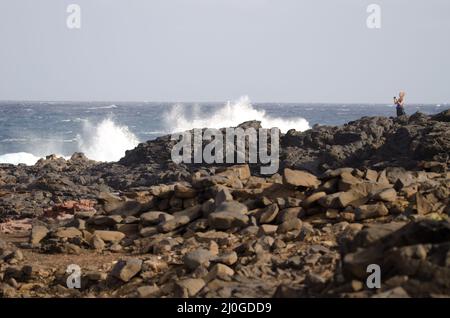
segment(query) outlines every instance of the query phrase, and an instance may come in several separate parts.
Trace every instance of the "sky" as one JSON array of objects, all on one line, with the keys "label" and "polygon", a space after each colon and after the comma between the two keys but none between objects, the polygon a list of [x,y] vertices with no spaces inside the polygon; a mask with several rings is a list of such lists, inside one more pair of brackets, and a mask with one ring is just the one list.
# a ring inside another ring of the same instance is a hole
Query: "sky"
[{"label": "sky", "polygon": [[[0,0],[0,100],[145,101],[220,101],[233,100],[247,94],[253,102],[284,102],[389,103],[399,90],[406,90],[408,103],[450,103],[450,1],[444,0],[214,0]],[[368,16],[367,7],[374,2],[381,7],[381,29],[368,29],[366,22]],[[81,29],[67,28],[67,7],[77,3],[81,9]]]}]

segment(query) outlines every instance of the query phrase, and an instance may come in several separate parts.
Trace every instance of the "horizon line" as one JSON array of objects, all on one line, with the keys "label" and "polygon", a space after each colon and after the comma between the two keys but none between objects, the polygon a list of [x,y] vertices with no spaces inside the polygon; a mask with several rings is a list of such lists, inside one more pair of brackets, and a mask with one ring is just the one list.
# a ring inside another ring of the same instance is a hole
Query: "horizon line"
[{"label": "horizon line", "polygon": [[[151,103],[174,104],[178,103],[207,104],[216,104],[237,101],[237,100],[205,101],[191,101],[187,100],[179,101],[174,101],[130,100],[67,100],[63,99],[59,100],[44,100],[22,99],[24,100],[16,99],[0,99],[0,103],[11,102],[24,102],[29,103],[33,102],[46,103]],[[342,105],[342,104],[353,105],[371,104],[374,105],[388,105],[394,103],[384,102],[359,102],[361,101],[353,102],[314,102],[292,101],[253,101],[250,99],[251,104],[319,104]],[[449,105],[450,102],[415,102],[405,103],[408,105]]]}]

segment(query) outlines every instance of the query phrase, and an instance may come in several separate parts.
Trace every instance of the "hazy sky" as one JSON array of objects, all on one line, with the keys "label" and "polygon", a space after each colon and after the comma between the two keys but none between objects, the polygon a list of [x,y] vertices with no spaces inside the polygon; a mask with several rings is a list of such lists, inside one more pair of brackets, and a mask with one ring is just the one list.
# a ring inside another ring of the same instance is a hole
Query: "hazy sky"
[{"label": "hazy sky", "polygon": [[[0,100],[79,100],[218,101],[233,100],[242,95],[248,95],[252,101],[303,102],[370,102],[389,103],[399,89],[407,90],[407,102],[450,103],[450,0],[170,0],[0,0]],[[73,3],[81,5],[81,29],[73,30],[66,28],[67,6]],[[381,29],[367,29],[367,6],[372,3],[381,4]]]}]

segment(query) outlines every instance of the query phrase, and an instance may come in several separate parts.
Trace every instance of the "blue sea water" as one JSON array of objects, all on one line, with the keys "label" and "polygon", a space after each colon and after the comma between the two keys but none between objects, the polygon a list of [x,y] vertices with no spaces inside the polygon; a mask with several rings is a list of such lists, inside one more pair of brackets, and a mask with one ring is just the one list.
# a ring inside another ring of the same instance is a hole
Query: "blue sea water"
[{"label": "blue sea water", "polygon": [[[304,130],[316,124],[325,125],[340,125],[364,116],[395,116],[395,106],[384,104],[351,104],[251,103],[246,97],[228,104],[220,103],[165,103],[141,102],[0,102],[0,162],[33,164],[39,157],[54,153],[63,156],[68,156],[77,151],[85,152],[92,159],[103,161],[114,161],[123,156],[126,149],[132,148],[141,142],[172,132],[196,128],[210,127],[217,128],[235,126],[244,121],[254,119],[262,121],[264,127],[278,127],[283,131],[290,129]],[[406,105],[406,113],[411,114],[418,111],[428,114],[437,113],[450,107],[447,103],[442,105]]]}]

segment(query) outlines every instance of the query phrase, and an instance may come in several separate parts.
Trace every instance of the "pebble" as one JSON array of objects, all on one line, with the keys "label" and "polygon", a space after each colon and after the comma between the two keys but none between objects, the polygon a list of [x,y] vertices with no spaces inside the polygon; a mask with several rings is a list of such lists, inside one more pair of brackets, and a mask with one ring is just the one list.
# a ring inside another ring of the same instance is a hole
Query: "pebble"
[{"label": "pebble", "polygon": [[123,281],[123,282],[127,282],[129,281],[141,271],[142,266],[143,262],[141,259],[134,258],[126,260],[122,260],[116,263],[116,264],[112,270],[111,275]]},{"label": "pebble", "polygon": [[205,285],[205,281],[202,279],[189,278],[176,282],[176,285],[178,289],[176,293],[178,297],[194,297]]},{"label": "pebble", "polygon": [[183,257],[183,261],[186,267],[192,270],[196,269],[197,267],[204,266],[209,266],[209,263],[211,259],[212,259],[214,255],[208,250],[200,248],[196,250],[189,252]]}]

